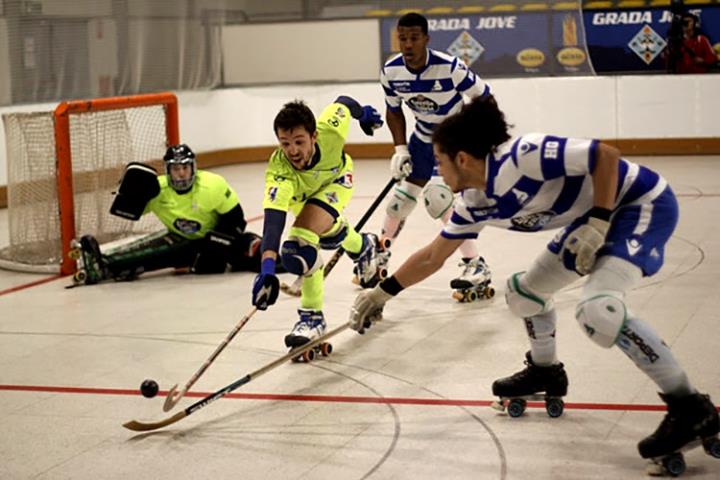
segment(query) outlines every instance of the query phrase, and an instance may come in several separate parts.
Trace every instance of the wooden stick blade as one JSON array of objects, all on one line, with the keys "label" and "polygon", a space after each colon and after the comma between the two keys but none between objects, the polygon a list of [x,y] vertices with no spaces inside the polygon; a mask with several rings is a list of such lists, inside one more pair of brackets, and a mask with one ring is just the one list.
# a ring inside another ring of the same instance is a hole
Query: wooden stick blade
[{"label": "wooden stick blade", "polygon": [[143,422],[132,420],[123,424],[123,427],[133,431],[142,432],[156,430],[177,422],[187,416],[186,411],[182,411],[170,417],[158,422]]},{"label": "wooden stick blade", "polygon": [[163,405],[163,411],[167,412],[173,408],[184,394],[185,392],[178,393],[176,390],[179,384],[175,384],[168,392],[165,401]]}]

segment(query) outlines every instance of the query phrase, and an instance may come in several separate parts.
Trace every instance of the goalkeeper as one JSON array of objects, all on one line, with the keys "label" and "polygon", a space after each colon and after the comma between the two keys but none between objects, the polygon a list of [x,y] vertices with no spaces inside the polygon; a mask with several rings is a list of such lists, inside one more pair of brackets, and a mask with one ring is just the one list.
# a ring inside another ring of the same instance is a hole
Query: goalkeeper
[{"label": "goalkeeper", "polygon": [[246,221],[236,193],[220,175],[196,169],[195,153],[185,144],[169,146],[164,157],[165,175],[158,175],[155,169],[142,163],[132,163],[127,166],[111,209],[112,214],[135,221],[146,213],[153,212],[168,229],[136,241],[111,252],[102,253],[96,239],[89,234],[79,239],[85,284],[95,284],[105,279],[132,280],[142,273],[165,268],[187,269],[192,273],[202,274],[232,271],[260,271],[260,253],[261,237],[245,230]]}]

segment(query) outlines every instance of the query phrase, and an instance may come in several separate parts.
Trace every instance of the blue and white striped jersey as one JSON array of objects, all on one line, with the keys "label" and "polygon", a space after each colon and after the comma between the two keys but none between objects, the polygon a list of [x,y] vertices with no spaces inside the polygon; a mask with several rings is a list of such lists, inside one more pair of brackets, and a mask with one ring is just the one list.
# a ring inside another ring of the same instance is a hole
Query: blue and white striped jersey
[{"label": "blue and white striped jersey", "polygon": [[[476,238],[485,225],[491,225],[512,230],[531,232],[556,228],[565,226],[589,211],[593,205],[593,190],[591,173],[594,169],[597,140],[568,138],[534,133],[514,138],[499,147],[496,153],[488,155],[486,163],[486,189],[466,189],[456,198],[451,218],[441,234],[444,238],[455,239]],[[667,181],[653,171],[621,158],[619,166],[619,176],[615,209],[622,205],[646,203],[658,197],[667,187]]]},{"label": "blue and white striped jersey", "polygon": [[417,73],[406,68],[402,54],[398,54],[387,61],[381,71],[380,79],[385,93],[387,106],[391,110],[400,110],[403,100],[416,116],[415,133],[420,140],[430,144],[433,128],[448,116],[458,112],[463,104],[463,94],[471,98],[489,94],[491,89],[457,57],[435,50],[427,49],[427,62],[424,68]]}]

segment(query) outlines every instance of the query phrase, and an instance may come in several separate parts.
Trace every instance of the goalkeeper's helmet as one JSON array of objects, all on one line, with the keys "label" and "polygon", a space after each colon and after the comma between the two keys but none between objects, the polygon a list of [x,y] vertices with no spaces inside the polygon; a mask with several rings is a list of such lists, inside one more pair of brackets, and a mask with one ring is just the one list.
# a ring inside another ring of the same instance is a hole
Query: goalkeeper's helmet
[{"label": "goalkeeper's helmet", "polygon": [[[194,152],[185,144],[171,145],[167,150],[164,157],[166,172],[169,184],[178,192],[186,192],[192,188],[196,175],[196,158]],[[189,165],[191,170],[190,178],[174,179],[171,173],[171,166],[178,164]]]}]

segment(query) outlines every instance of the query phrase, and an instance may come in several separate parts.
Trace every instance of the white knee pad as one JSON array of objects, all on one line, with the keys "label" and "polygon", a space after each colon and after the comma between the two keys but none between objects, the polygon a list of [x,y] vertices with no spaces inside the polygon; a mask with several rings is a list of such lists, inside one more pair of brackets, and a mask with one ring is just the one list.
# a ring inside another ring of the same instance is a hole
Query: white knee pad
[{"label": "white knee pad", "polygon": [[406,181],[403,181],[395,187],[392,198],[387,205],[386,212],[388,216],[402,221],[408,217],[417,204],[417,198],[422,191],[422,187],[410,183]]},{"label": "white knee pad", "polygon": [[545,297],[531,291],[529,287],[523,283],[523,278],[526,272],[520,272],[512,275],[508,280],[505,296],[506,302],[512,313],[522,318],[527,318],[547,312],[553,308],[553,303],[552,298]]},{"label": "white knee pad", "polygon": [[623,300],[619,297],[611,294],[606,294],[600,293],[582,301],[577,305],[575,314],[576,318],[584,332],[596,343],[602,347],[609,348],[614,345],[627,317],[627,310]]},{"label": "white knee pad", "polygon": [[452,207],[454,199],[454,195],[448,186],[443,183],[431,182],[426,184],[423,190],[424,204],[427,211],[431,218],[436,219],[440,218]]}]

